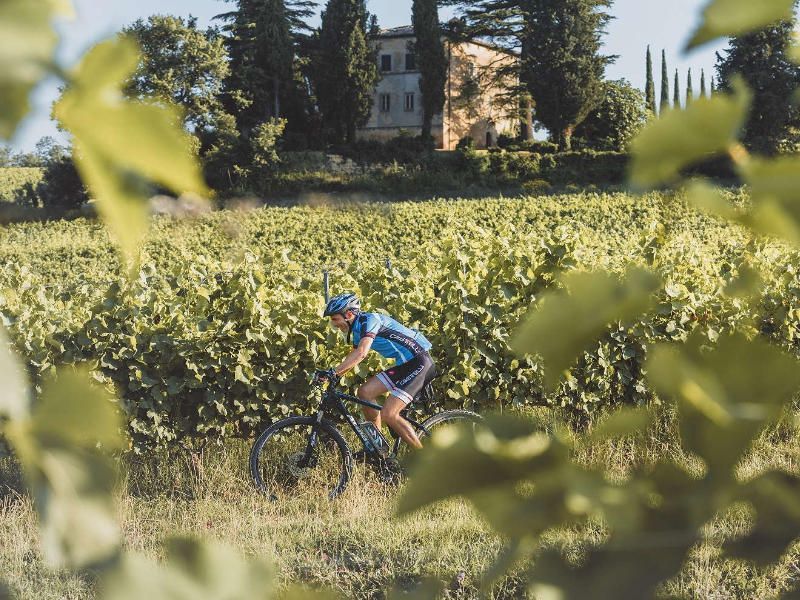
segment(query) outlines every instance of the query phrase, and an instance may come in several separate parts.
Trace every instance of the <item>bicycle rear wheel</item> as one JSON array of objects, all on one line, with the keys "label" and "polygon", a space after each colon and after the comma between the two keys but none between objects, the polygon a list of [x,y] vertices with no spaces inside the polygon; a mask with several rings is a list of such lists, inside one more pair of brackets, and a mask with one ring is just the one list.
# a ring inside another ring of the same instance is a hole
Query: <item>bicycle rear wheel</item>
[{"label": "bicycle rear wheel", "polygon": [[251,450],[249,463],[251,476],[256,487],[272,501],[276,501],[284,497],[315,496],[325,493],[332,499],[340,495],[346,488],[352,469],[352,458],[350,450],[340,432],[327,420],[317,423],[316,417],[290,417],[279,421],[270,426],[256,439]]},{"label": "bicycle rear wheel", "polygon": [[[443,426],[462,423],[476,425],[484,420],[479,414],[470,411],[458,409],[440,412],[430,417],[421,423],[424,429],[416,428],[416,432],[420,440],[424,444],[427,437]],[[405,454],[409,451],[409,445],[399,438],[397,448],[397,456],[402,459]]]}]

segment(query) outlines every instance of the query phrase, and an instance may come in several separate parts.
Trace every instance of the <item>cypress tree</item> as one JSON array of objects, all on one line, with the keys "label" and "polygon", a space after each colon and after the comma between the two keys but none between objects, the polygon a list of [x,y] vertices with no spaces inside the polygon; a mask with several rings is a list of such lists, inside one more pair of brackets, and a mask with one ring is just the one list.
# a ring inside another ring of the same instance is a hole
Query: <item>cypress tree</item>
[{"label": "cypress tree", "polygon": [[713,96],[716,92],[716,86],[714,76],[711,77],[710,86],[710,95]]},{"label": "cypress tree", "polygon": [[700,91],[700,95],[703,99],[708,97],[707,93],[705,76],[704,71],[705,70],[701,69]]},{"label": "cypress tree", "polygon": [[686,106],[688,107],[693,100],[694,99],[692,81],[692,76],[691,69],[689,69],[687,77],[686,100]]},{"label": "cypress tree", "polygon": [[662,48],[661,92],[660,105],[660,113],[663,113],[670,108],[669,89],[669,79],[665,54],[665,52]]},{"label": "cypress tree", "polygon": [[304,21],[311,13],[309,1],[303,0],[225,0],[235,2],[238,10],[215,16],[228,23],[222,29],[228,33],[226,41],[230,58],[231,74],[226,84],[225,103],[230,112],[236,115],[241,129],[246,130],[271,117],[277,118],[284,116],[283,100],[293,93],[295,69],[295,46],[298,40],[308,29]]},{"label": "cypress tree", "polygon": [[657,115],[655,96],[655,88],[654,84],[652,60],[650,47],[648,44],[646,55],[646,76],[645,95],[647,108],[653,115]]},{"label": "cypress tree", "polygon": [[604,10],[611,6],[611,0],[540,0],[536,2],[521,2],[527,12],[525,37],[528,41],[526,54],[521,57],[521,81],[534,100],[538,119],[549,131],[561,150],[570,150],[573,131],[603,99],[605,67],[617,58],[600,54],[602,36],[605,32],[605,26],[612,17]]},{"label": "cypress tree", "polygon": [[674,108],[681,109],[681,103],[679,85],[679,74],[676,68],[674,79],[673,105]]},{"label": "cypress tree", "polygon": [[787,137],[790,129],[798,123],[798,111],[793,105],[793,95],[800,82],[800,69],[790,61],[787,55],[787,49],[793,42],[794,20],[782,22],[759,31],[731,38],[724,56],[717,54],[717,87],[723,91],[729,91],[734,77],[738,74],[742,76],[754,94],[752,108],[743,132],[743,140],[746,146],[760,153],[771,154],[777,152],[781,141]]},{"label": "cypress tree", "polygon": [[423,123],[422,128],[422,138],[428,140],[431,136],[432,122],[434,115],[441,113],[445,102],[445,87],[447,72],[447,61],[442,40],[442,33],[438,16],[438,8],[436,0],[413,0],[412,7],[412,22],[416,39],[414,46],[418,68],[420,69],[420,78],[419,83],[422,96]]},{"label": "cypress tree", "polygon": [[315,91],[325,126],[334,134],[336,141],[346,139],[349,144],[355,141],[357,127],[365,124],[370,114],[373,100],[372,95],[378,79],[377,50],[370,47],[368,40],[368,28],[374,28],[374,22],[367,13],[364,0],[329,0],[321,16],[321,25],[317,33],[314,57],[314,68]]}]

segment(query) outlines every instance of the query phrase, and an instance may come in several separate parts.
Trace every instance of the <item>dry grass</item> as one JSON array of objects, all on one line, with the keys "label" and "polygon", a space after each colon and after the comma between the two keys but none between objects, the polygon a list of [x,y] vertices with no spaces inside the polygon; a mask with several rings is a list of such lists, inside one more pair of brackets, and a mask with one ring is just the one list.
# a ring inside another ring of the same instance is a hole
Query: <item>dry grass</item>
[{"label": "dry grass", "polygon": [[[215,538],[275,564],[281,581],[333,587],[349,598],[383,598],[394,585],[408,590],[425,577],[436,577],[450,586],[449,597],[476,598],[480,576],[500,550],[503,543],[463,501],[446,502],[401,520],[393,516],[397,489],[381,485],[371,472],[360,467],[342,499],[332,503],[323,498],[298,498],[272,503],[253,492],[246,469],[247,444],[240,442],[207,451],[201,480],[176,455],[129,460],[120,485],[119,512],[126,546],[158,557],[163,539],[175,534],[191,534]],[[720,555],[720,541],[743,534],[750,523],[746,508],[737,508],[706,526],[706,541],[692,549],[682,572],[663,587],[665,597],[702,598],[769,598],[790,587],[799,575],[800,551],[788,552],[778,564],[764,570]],[[91,577],[48,570],[41,561],[31,501],[20,491],[16,474],[7,461],[0,464],[0,573],[19,598],[92,598]],[[613,477],[623,479],[634,465],[645,464],[669,454],[691,467],[692,461],[676,446],[674,424],[667,414],[646,434],[590,446],[576,437],[576,459],[586,464],[606,466]],[[764,433],[742,466],[742,477],[751,477],[771,465],[796,471],[800,449],[798,431],[791,418]],[[602,542],[605,535],[602,524],[598,523],[551,533],[545,542],[562,548],[567,558],[578,562],[585,548]],[[494,586],[492,598],[523,598],[527,596],[523,565]],[[559,422],[548,410],[530,414],[544,428],[557,427]]]}]

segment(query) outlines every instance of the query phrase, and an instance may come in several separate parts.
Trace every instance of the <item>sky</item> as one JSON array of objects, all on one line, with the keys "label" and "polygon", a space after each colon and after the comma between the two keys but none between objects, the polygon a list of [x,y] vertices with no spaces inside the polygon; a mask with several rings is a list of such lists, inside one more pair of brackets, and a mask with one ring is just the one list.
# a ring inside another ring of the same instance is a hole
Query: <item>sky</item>
[{"label": "sky", "polygon": [[[694,93],[699,93],[700,70],[705,68],[707,81],[713,72],[716,51],[725,47],[724,43],[705,46],[685,56],[681,51],[690,32],[698,22],[701,11],[707,0],[670,0],[667,4],[662,0],[614,0],[611,12],[614,18],[608,26],[604,42],[604,53],[620,56],[605,74],[610,79],[624,78],[643,90],[645,79],[645,57],[647,45],[652,47],[657,101],[660,89],[661,49],[666,50],[671,89],[675,68],[680,70],[681,96],[685,95],[687,69],[692,68]],[[170,14],[183,17],[196,16],[200,26],[210,25],[214,15],[231,10],[234,5],[223,0],[138,0],[134,2],[119,0],[75,0],[76,18],[70,21],[59,21],[57,26],[61,36],[58,58],[61,65],[68,67],[76,63],[82,54],[94,44],[110,36],[135,20],[154,14]],[[14,151],[30,151],[42,136],[51,136],[63,143],[67,140],[50,119],[50,108],[58,93],[58,81],[52,79],[44,82],[35,90],[32,99],[33,108],[10,145]],[[410,24],[411,0],[367,0],[368,10],[376,14],[381,27],[393,27]],[[444,20],[453,15],[453,10],[440,11],[440,19]]]}]

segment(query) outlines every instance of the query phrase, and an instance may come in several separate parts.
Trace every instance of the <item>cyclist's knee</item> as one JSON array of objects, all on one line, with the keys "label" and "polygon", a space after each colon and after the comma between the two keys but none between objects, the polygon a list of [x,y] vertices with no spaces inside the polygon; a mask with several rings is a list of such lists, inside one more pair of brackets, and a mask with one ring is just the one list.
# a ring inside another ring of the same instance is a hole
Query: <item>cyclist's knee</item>
[{"label": "cyclist's knee", "polygon": [[392,411],[384,408],[380,413],[382,421],[387,425],[391,427],[395,425],[399,420],[399,415],[396,411]]},{"label": "cyclist's knee", "polygon": [[362,400],[372,400],[371,396],[368,393],[364,384],[357,389],[356,394],[357,397]]}]

